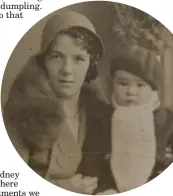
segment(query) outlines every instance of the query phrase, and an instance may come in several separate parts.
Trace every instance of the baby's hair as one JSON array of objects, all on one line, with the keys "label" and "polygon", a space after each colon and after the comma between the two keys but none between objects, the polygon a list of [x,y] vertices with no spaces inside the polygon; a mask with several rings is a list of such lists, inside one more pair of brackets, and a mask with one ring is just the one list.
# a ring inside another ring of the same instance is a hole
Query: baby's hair
[{"label": "baby's hair", "polygon": [[110,76],[114,76],[114,73],[118,70],[123,70],[134,74],[142,78],[142,79],[150,84],[153,90],[158,90],[161,88],[162,76],[162,68],[161,64],[157,58],[157,56],[155,52],[149,50],[144,48],[137,45],[132,45],[128,46],[124,46],[118,54],[112,59],[110,67]]}]

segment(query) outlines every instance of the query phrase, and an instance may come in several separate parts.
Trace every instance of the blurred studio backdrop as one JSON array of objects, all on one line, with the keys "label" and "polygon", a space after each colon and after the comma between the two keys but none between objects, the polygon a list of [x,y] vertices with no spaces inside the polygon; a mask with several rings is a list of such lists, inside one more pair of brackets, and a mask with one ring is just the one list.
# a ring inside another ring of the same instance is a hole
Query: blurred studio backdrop
[{"label": "blurred studio backdrop", "polygon": [[[99,76],[96,81],[93,82],[92,86],[100,98],[106,101],[109,101],[109,90],[107,86],[107,79],[110,61],[117,51],[121,49],[122,44],[137,43],[149,49],[156,51],[162,64],[163,70],[162,101],[163,105],[173,110],[173,90],[172,86],[173,82],[173,36],[164,26],[155,19],[141,11],[126,5],[113,2],[101,1],[94,1],[90,2],[85,2],[76,4],[63,8],[64,9],[76,11],[85,15],[92,21],[105,46],[105,53],[101,62],[98,66]],[[2,110],[7,100],[10,88],[14,80],[21,69],[26,63],[29,57],[36,53],[39,49],[42,30],[46,21],[52,15],[50,14],[32,27],[22,38],[14,50],[6,67],[1,92],[1,98]]]}]

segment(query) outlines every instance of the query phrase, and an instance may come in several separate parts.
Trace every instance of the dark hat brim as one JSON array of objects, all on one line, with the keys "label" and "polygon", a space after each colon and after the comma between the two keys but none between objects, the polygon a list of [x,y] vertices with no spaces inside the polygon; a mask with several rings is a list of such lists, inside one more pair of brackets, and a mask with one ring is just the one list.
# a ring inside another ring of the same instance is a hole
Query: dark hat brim
[{"label": "dark hat brim", "polygon": [[[93,38],[93,48],[94,52],[99,53],[99,62],[102,58],[105,50],[103,42],[102,42],[100,37],[95,33],[88,29],[80,26],[73,26],[66,28],[60,30],[62,31],[66,30],[70,28],[76,28],[80,30],[78,31],[82,31],[85,32]],[[40,50],[36,55],[37,56],[38,56],[44,53],[47,48],[51,42],[55,37],[56,35],[54,35],[47,44],[48,45],[46,45],[41,49]],[[58,35],[59,32],[61,31],[57,32]]]}]

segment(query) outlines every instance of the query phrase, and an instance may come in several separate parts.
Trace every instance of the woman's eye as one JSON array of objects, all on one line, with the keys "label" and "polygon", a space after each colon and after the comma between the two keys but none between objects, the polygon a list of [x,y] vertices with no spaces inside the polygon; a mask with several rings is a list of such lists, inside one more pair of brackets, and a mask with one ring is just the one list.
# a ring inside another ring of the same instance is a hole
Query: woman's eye
[{"label": "woman's eye", "polygon": [[137,86],[140,87],[144,87],[146,85],[143,83],[138,83]]},{"label": "woman's eye", "polygon": [[123,86],[127,86],[129,84],[127,82],[121,81],[120,80],[119,85]]},{"label": "woman's eye", "polygon": [[82,57],[75,57],[75,61],[79,62],[84,61],[86,60]]},{"label": "woman's eye", "polygon": [[54,59],[58,60],[62,58],[61,55],[55,54],[57,55],[51,55],[51,58]]}]

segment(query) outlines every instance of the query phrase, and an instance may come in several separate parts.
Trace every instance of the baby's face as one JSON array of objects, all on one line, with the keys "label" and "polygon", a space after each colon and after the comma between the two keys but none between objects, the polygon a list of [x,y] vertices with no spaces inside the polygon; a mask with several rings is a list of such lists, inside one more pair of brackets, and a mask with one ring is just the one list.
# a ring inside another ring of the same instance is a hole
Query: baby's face
[{"label": "baby's face", "polygon": [[151,98],[153,92],[151,86],[141,78],[129,72],[121,70],[117,70],[114,74],[113,81],[113,92],[115,100],[116,101],[118,105],[124,106],[128,106],[139,105],[147,104]]}]

